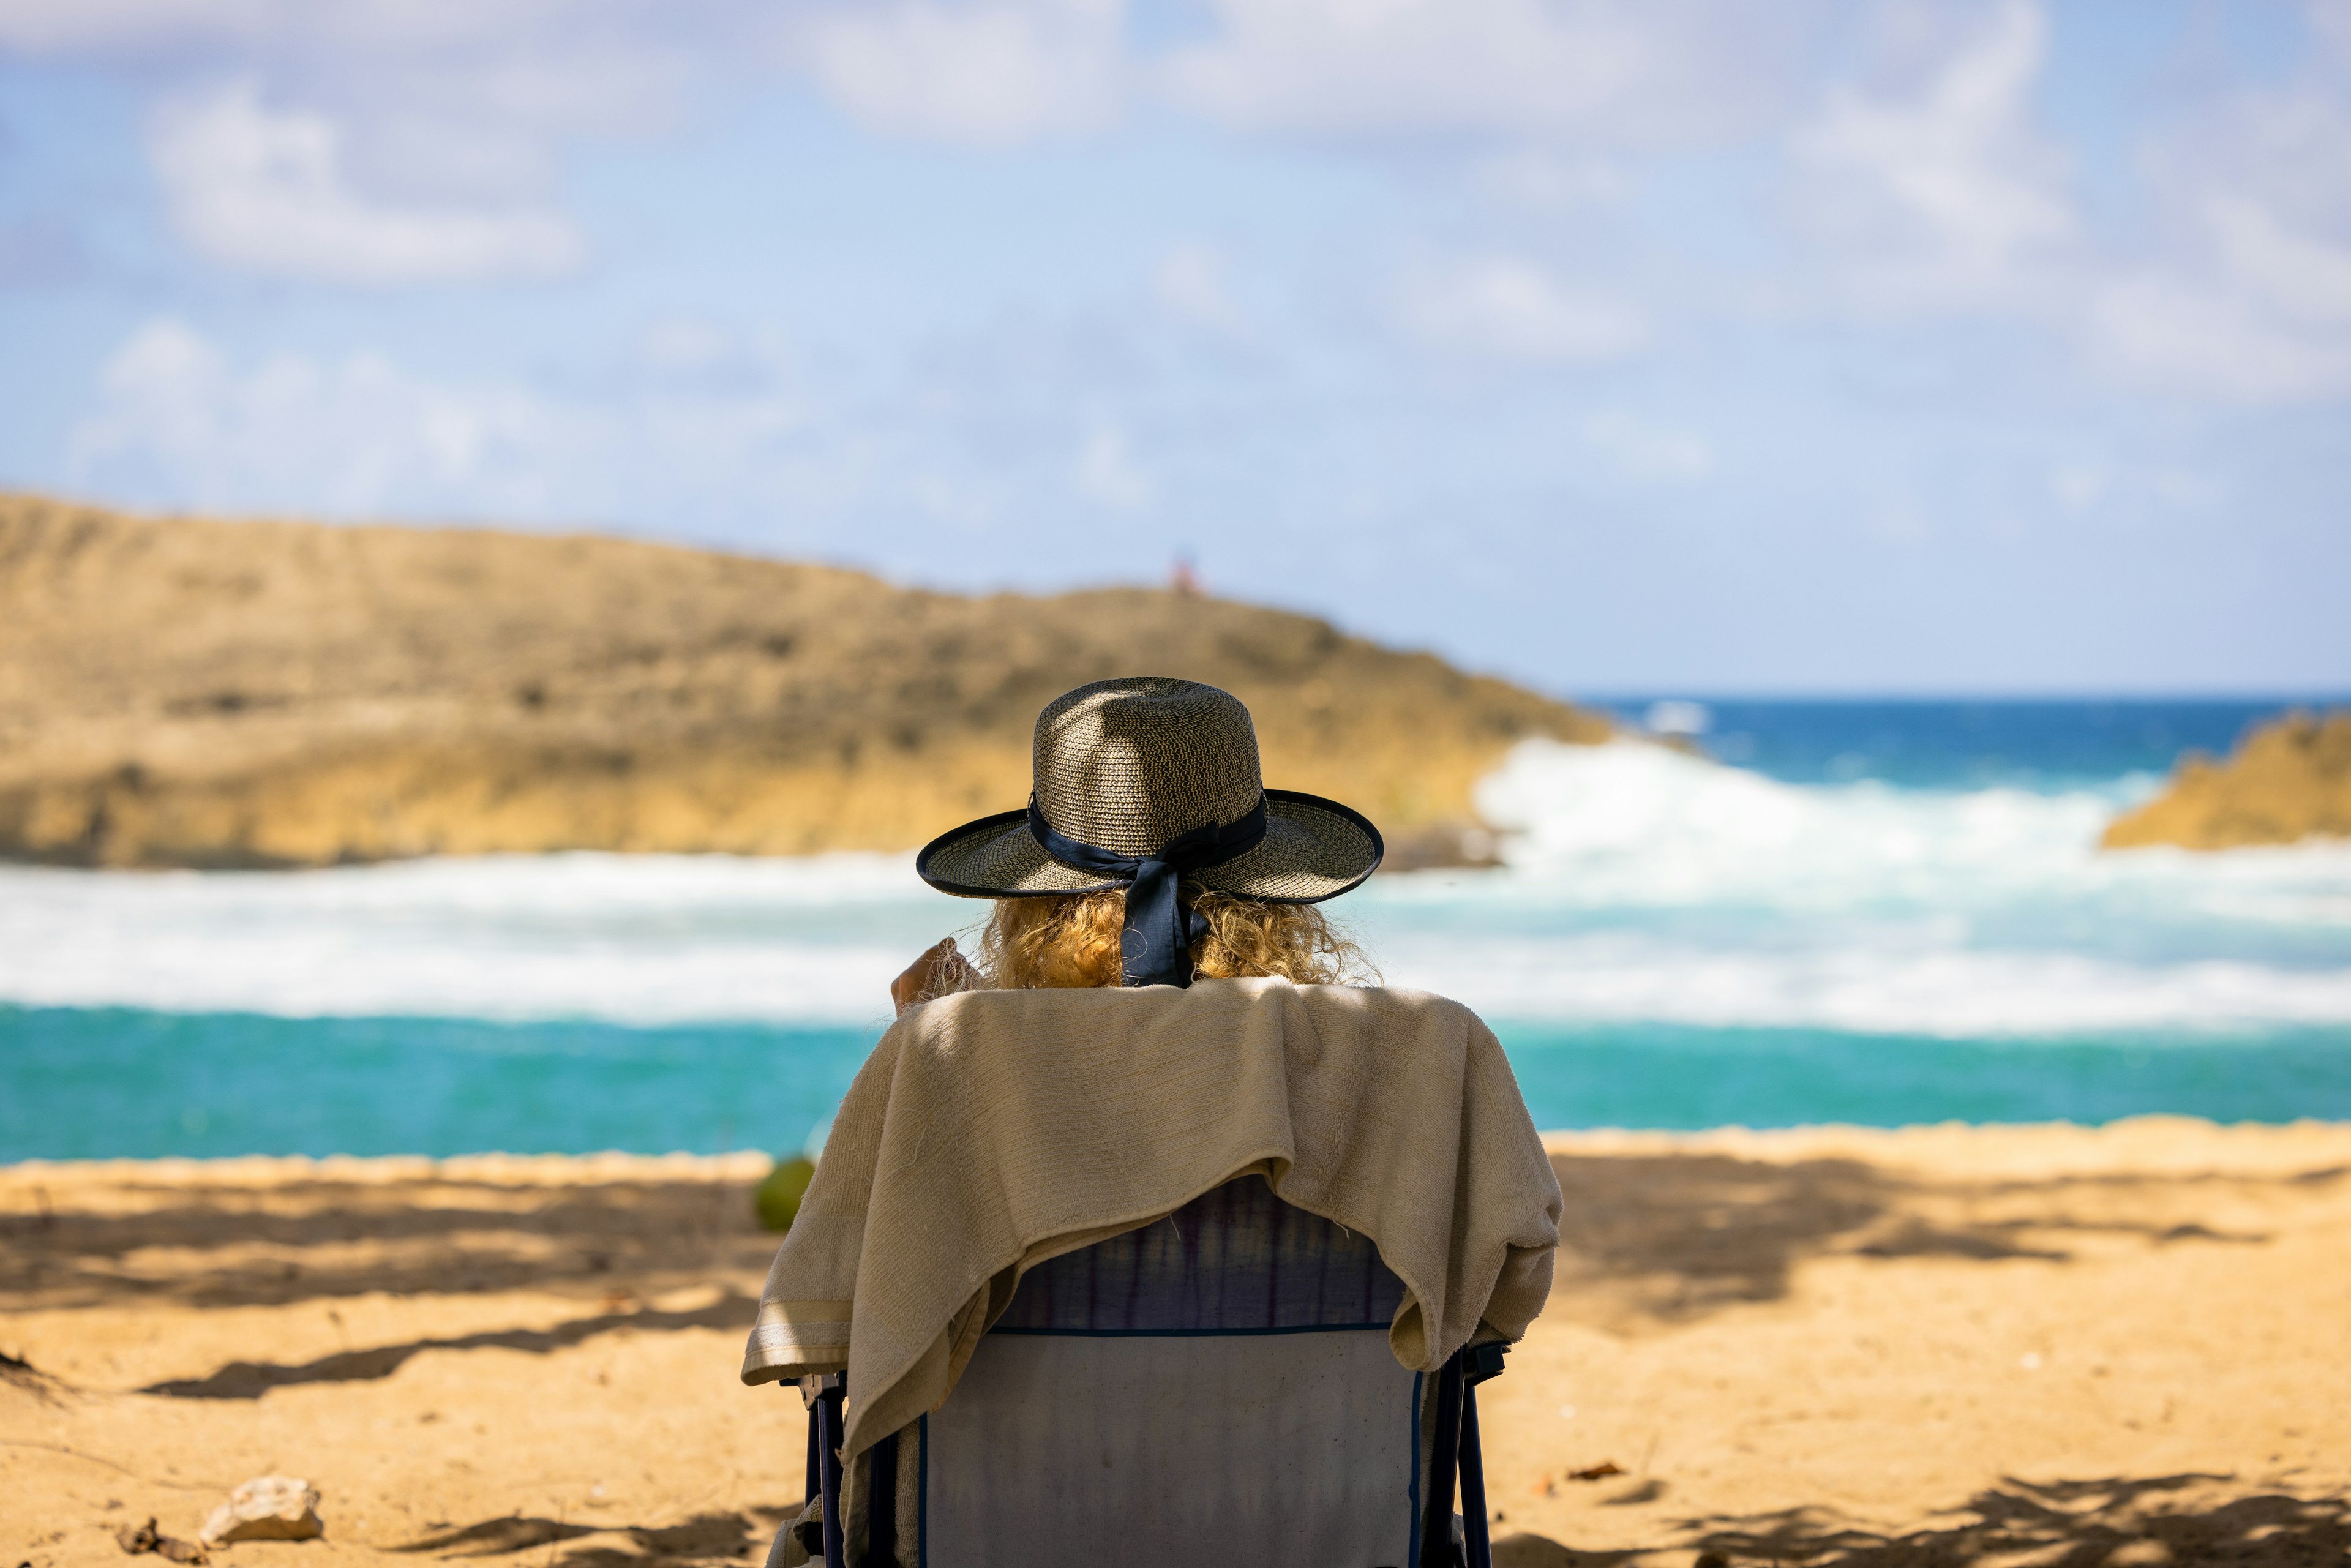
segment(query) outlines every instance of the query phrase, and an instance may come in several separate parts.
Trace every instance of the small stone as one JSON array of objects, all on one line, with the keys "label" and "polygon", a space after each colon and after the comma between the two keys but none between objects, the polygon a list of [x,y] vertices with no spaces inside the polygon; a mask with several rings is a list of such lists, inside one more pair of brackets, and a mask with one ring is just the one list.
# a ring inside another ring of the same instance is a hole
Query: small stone
[{"label": "small stone", "polygon": [[208,1546],[247,1541],[314,1539],[324,1535],[323,1525],[317,1511],[322,1496],[307,1480],[283,1476],[263,1476],[247,1480],[233,1490],[228,1501],[214,1511],[200,1531],[200,1540]]},{"label": "small stone", "polygon": [[135,1528],[127,1526],[117,1531],[115,1538],[120,1548],[128,1554],[157,1553],[172,1562],[190,1564],[202,1564],[207,1560],[202,1545],[159,1533],[154,1518],[150,1517],[144,1523]]}]

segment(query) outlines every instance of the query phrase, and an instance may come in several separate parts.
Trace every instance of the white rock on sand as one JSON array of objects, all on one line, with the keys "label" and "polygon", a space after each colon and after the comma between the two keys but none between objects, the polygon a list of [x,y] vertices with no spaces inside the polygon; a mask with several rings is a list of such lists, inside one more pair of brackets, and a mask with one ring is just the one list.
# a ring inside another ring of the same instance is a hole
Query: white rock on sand
[{"label": "white rock on sand", "polygon": [[315,1539],[325,1533],[318,1510],[322,1494],[307,1480],[272,1474],[250,1479],[233,1489],[228,1501],[213,1511],[200,1532],[200,1541],[208,1547],[246,1541],[274,1540],[295,1541]]}]

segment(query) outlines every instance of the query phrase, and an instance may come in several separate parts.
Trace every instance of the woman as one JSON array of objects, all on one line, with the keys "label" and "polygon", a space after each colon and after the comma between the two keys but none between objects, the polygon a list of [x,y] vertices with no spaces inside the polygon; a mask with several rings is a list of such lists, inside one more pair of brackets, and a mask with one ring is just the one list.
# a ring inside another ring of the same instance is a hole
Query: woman
[{"label": "woman", "polygon": [[982,819],[935,839],[918,857],[917,872],[934,886],[956,895],[995,898],[975,967],[948,937],[924,953],[890,988],[898,1009],[963,989],[1190,984],[1192,980],[1273,976],[1304,985],[1378,979],[1358,949],[1332,928],[1317,904],[1357,886],[1377,867],[1384,850],[1377,830],[1352,809],[1315,796],[1261,788],[1255,733],[1245,706],[1219,688],[1159,676],[1098,682],[1061,696],[1039,717],[1035,744],[1035,792],[1028,808]]},{"label": "woman", "polygon": [[1560,1193],[1498,1041],[1466,1007],[1425,994],[1338,984],[1369,972],[1317,907],[1368,878],[1383,855],[1378,831],[1338,802],[1263,787],[1250,716],[1228,693],[1186,681],[1145,677],[1098,682],[1056,699],[1037,721],[1030,803],[947,832],[917,855],[918,874],[946,894],[995,900],[976,965],[942,941],[893,985],[901,1012],[845,1095],[799,1215],[779,1248],[744,1356],[744,1382],[799,1381],[818,1409],[816,1499],[778,1540],[779,1566],[815,1545],[870,1561],[1272,1564],[1446,1560],[1454,1452],[1475,1455],[1473,1405],[1462,1392],[1470,1348],[1515,1341],[1547,1299]]}]

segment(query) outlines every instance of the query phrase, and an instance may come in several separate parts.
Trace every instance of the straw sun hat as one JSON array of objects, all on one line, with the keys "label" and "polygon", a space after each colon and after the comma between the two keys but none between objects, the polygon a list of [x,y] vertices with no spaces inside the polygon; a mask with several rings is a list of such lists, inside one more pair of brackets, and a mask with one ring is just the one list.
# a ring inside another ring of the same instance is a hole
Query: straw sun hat
[{"label": "straw sun hat", "polygon": [[1177,902],[1179,878],[1228,895],[1271,903],[1310,904],[1357,887],[1377,867],[1384,849],[1372,822],[1343,804],[1310,794],[1263,789],[1254,725],[1239,700],[1214,686],[1165,677],[1129,677],[1094,683],[1063,695],[1043,709],[1035,729],[1030,805],[969,822],[935,839],[917,854],[917,873],[943,893],[990,899],[1127,889],[1123,985],[1190,984],[1189,946],[1200,934]]}]

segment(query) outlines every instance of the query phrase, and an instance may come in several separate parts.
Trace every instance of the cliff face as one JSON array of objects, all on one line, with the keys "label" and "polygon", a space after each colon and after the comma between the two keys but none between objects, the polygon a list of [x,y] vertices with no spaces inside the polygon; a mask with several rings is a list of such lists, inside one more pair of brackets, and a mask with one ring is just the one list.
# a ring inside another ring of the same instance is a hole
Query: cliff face
[{"label": "cliff face", "polygon": [[845,848],[905,849],[972,815],[1019,806],[1028,793],[1029,727],[1047,699],[1086,680],[1147,672],[1204,680],[1235,692],[1256,715],[1270,784],[1335,795],[1372,815],[1408,862],[1452,853],[1475,781],[1520,738],[1605,739],[1606,721],[1503,683],[1343,635],[1320,620],[1143,589],[980,599],[901,590],[861,573],[606,538],[287,523],[146,519],[34,498],[0,497],[0,856],[87,865],[262,867],[452,853],[594,849],[788,854]]},{"label": "cliff face", "polygon": [[2103,838],[2107,849],[2169,843],[2200,851],[2291,842],[2311,836],[2351,836],[2351,712],[2337,711],[2323,717],[2295,713],[2252,731],[2224,763],[2194,753],[2183,759],[2165,794],[2115,821]]}]

